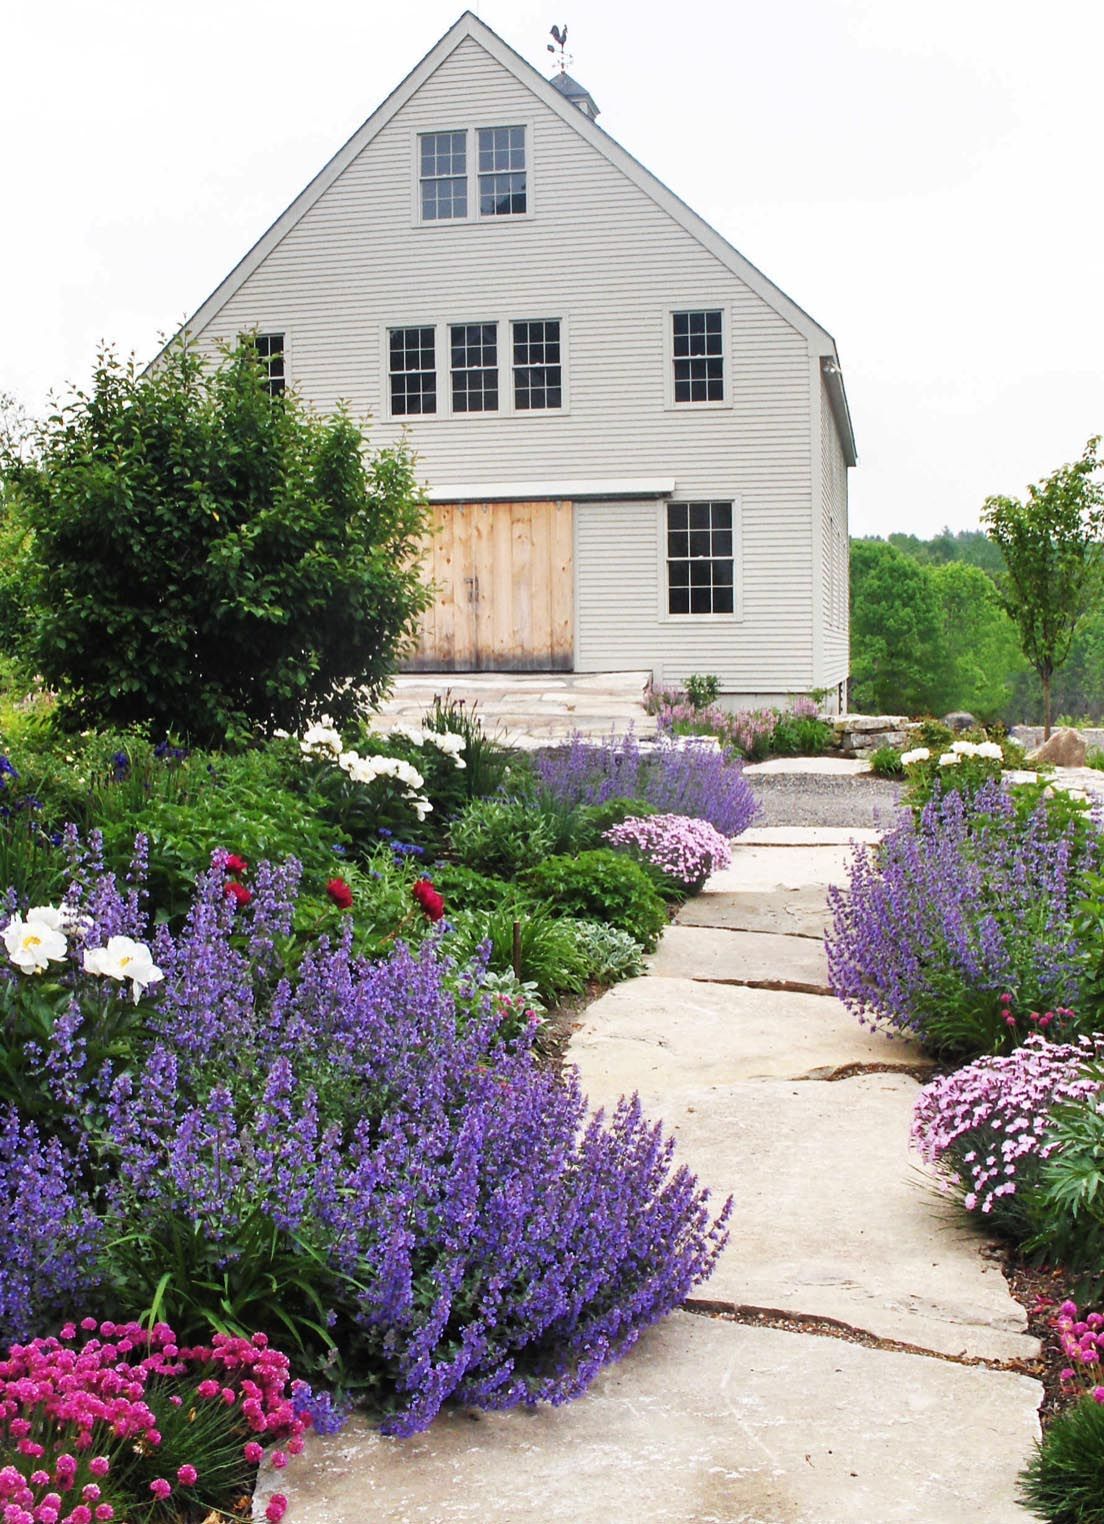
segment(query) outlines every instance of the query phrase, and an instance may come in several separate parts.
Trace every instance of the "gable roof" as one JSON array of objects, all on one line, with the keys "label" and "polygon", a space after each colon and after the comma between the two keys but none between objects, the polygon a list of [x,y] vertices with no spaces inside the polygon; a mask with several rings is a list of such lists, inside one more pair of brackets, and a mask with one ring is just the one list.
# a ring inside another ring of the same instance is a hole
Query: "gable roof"
[{"label": "gable roof", "polygon": [[833,362],[821,366],[847,463],[856,464],[854,436],[834,338],[613,138],[470,11],[466,11],[335,154],[277,220],[265,232],[160,353],[185,333],[202,330],[275,248],[446,59],[469,37],[652,199],[723,264],[807,339],[813,352]]}]

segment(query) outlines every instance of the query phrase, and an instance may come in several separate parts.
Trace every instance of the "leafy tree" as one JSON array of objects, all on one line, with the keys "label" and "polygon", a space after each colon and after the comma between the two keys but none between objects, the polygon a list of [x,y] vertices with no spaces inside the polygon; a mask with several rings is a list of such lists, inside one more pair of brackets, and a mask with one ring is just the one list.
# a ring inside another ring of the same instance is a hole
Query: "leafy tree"
[{"label": "leafy tree", "polygon": [[851,545],[851,575],[852,693],[855,706],[868,712],[921,713],[935,711],[946,692],[948,671],[943,635],[943,614],[930,571],[885,542],[860,540]]},{"label": "leafy tree", "polygon": [[929,573],[942,609],[942,645],[946,667],[947,688],[936,706],[937,712],[964,708],[986,722],[1002,716],[1009,702],[1016,673],[1023,667],[1015,627],[1002,607],[993,580],[977,566],[955,559],[931,566]]},{"label": "leafy tree", "polygon": [[292,395],[270,397],[253,346],[246,340],[214,370],[187,346],[176,346],[146,375],[107,352],[99,358],[91,394],[79,393],[41,428],[30,460],[6,459],[7,478],[32,533],[33,612],[28,644],[39,671],[60,693],[64,718],[72,725],[145,723],[205,742],[243,739],[257,729],[295,728],[324,709],[339,723],[382,694],[397,651],[427,600],[414,556],[426,517],[407,452],[391,449],[365,461],[361,434],[344,410],[323,420]]},{"label": "leafy tree", "polygon": [[1029,486],[1027,501],[1000,496],[988,498],[981,519],[1003,555],[1006,570],[1002,582],[1002,602],[1019,629],[1021,648],[1042,684],[1044,735],[1050,735],[1052,713],[1051,688],[1053,674],[1067,659],[1077,627],[1099,597],[1102,585],[1102,536],[1104,532],[1104,485],[1097,477],[1101,464],[1097,455],[1100,439],[1091,437],[1080,460],[1057,469],[1041,483]]}]

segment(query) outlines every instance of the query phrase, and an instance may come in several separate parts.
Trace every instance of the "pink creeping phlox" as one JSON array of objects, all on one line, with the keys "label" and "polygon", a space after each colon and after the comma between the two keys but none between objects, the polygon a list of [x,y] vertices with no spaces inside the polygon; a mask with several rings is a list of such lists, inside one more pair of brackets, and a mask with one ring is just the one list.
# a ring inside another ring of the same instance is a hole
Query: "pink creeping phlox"
[{"label": "pink creeping phlox", "polygon": [[1015,1195],[1019,1178],[1047,1156],[1054,1146],[1048,1140],[1051,1110],[1059,1103],[1090,1098],[1098,1093],[1102,1083],[1084,1073],[1084,1066],[1099,1055],[1104,1039],[1081,1038],[1077,1044],[1055,1044],[1036,1031],[1009,1055],[984,1057],[923,1087],[915,1108],[910,1139],[924,1160],[942,1172],[946,1189],[962,1189],[965,1209],[991,1215],[1002,1199]]},{"label": "pink creeping phlox", "polygon": [[728,840],[706,821],[679,814],[660,814],[646,817],[630,817],[603,833],[603,839],[616,847],[634,848],[644,860],[676,880],[688,886],[700,883],[711,873],[730,866],[731,850]]}]

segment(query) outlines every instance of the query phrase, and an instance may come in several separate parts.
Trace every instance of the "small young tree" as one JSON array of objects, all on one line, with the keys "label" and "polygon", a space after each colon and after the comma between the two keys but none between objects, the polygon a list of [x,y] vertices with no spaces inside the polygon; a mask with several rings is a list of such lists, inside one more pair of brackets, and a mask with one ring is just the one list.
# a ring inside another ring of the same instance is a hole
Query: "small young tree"
[{"label": "small young tree", "polygon": [[7,476],[32,530],[33,610],[28,646],[39,672],[59,691],[64,716],[74,725],[142,722],[205,742],[243,739],[257,730],[294,729],[325,709],[339,722],[378,698],[428,596],[419,576],[415,551],[426,520],[408,452],[388,449],[366,461],[361,434],[345,411],[323,419],[290,394],[270,396],[253,346],[246,340],[213,370],[185,345],[171,348],[154,371],[142,376],[109,353],[100,357],[93,386],[43,425],[30,460],[7,459]]},{"label": "small young tree", "polygon": [[1001,582],[1002,603],[1018,628],[1022,651],[1039,676],[1043,694],[1044,737],[1051,735],[1051,679],[1067,659],[1078,624],[1100,596],[1102,585],[1102,540],[1104,533],[1104,485],[1099,478],[1098,436],[1090,439],[1080,460],[1057,469],[1041,483],[1029,486],[1026,502],[1002,496],[989,497],[983,507],[982,522],[1002,553],[1006,570]]}]

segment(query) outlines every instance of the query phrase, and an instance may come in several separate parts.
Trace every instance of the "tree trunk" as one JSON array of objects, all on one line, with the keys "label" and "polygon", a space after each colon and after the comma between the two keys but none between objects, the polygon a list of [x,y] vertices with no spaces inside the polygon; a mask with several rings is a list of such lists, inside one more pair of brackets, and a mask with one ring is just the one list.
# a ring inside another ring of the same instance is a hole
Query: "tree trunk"
[{"label": "tree trunk", "polygon": [[1044,742],[1051,736],[1051,673],[1041,674],[1043,698],[1043,715],[1044,725],[1043,738]]}]

